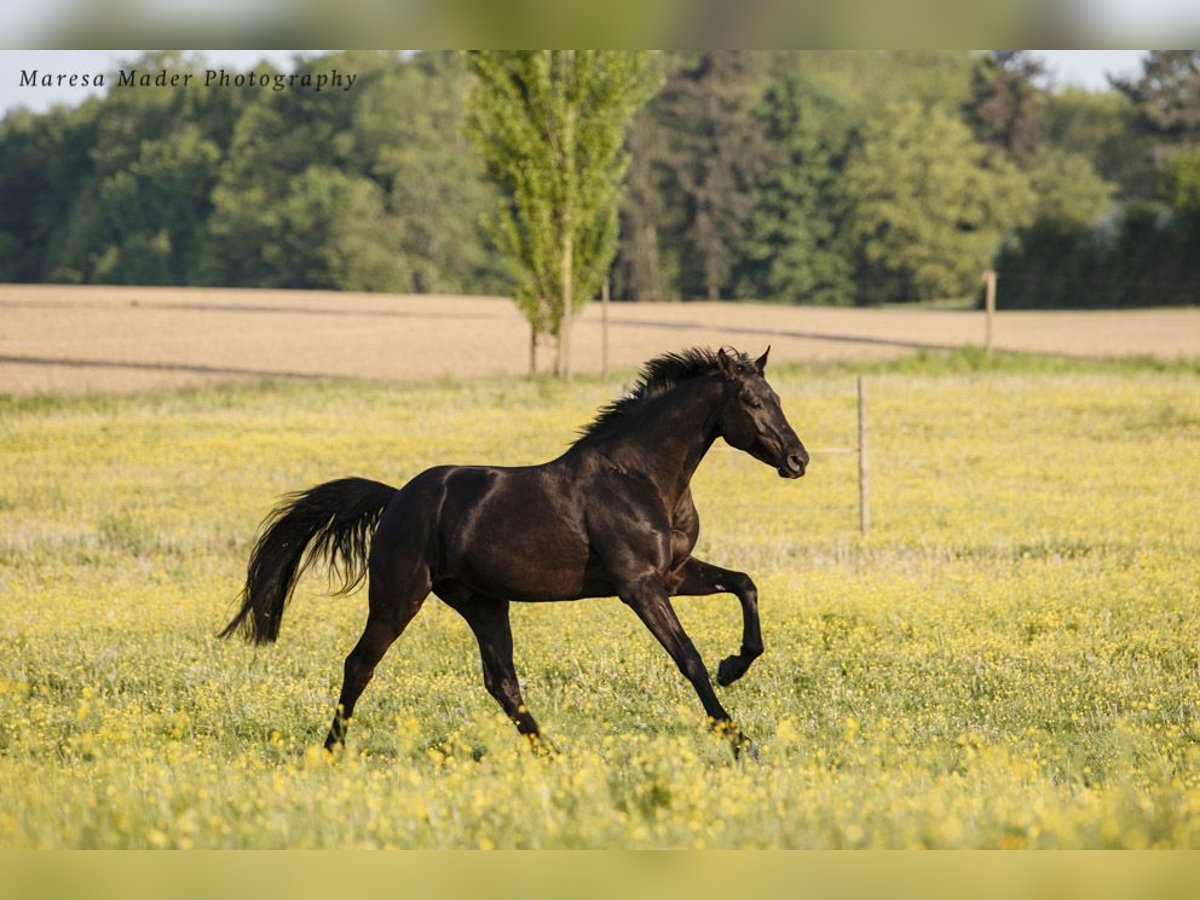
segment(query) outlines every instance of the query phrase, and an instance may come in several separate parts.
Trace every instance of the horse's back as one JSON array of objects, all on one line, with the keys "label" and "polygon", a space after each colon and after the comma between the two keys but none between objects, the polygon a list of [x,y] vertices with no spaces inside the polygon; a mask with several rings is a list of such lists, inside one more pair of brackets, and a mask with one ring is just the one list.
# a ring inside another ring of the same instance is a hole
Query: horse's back
[{"label": "horse's back", "polygon": [[551,464],[525,467],[469,466],[440,466],[423,471],[401,489],[385,513],[376,539],[379,556],[399,551],[409,556],[417,544],[428,563],[436,590],[438,581],[449,582],[481,594],[515,600],[575,599],[583,594],[589,553],[578,483]]}]

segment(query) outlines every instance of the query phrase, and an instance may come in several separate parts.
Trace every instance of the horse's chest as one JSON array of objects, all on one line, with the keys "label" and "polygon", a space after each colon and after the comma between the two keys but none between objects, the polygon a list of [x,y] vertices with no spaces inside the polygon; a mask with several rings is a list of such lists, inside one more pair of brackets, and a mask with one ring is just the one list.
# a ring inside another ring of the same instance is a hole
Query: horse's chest
[{"label": "horse's chest", "polygon": [[671,547],[672,567],[690,556],[698,537],[698,528],[692,523],[673,523],[671,531]]},{"label": "horse's chest", "polygon": [[672,514],[671,529],[671,553],[673,566],[685,559],[690,555],[697,541],[699,532],[699,520],[698,515],[689,492],[679,502]]}]

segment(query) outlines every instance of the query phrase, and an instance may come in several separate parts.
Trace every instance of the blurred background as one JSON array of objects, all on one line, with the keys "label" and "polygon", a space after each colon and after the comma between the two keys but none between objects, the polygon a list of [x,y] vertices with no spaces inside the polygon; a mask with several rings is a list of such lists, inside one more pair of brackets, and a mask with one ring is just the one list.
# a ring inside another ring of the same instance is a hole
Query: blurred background
[{"label": "blurred background", "polygon": [[[664,51],[661,86],[630,124],[618,247],[608,278],[614,300],[749,299],[787,304],[973,306],[980,302],[980,271],[998,269],[1002,308],[1130,307],[1193,304],[1200,275],[1200,51],[731,51]],[[451,51],[9,51],[0,54],[0,282],[236,286],[419,293],[506,294],[512,287],[482,223],[501,198],[463,124],[470,78],[463,55]],[[354,75],[353,84],[313,89],[317,75]],[[193,73],[187,86],[154,86],[155,77]],[[142,81],[121,87],[120,70]]]}]

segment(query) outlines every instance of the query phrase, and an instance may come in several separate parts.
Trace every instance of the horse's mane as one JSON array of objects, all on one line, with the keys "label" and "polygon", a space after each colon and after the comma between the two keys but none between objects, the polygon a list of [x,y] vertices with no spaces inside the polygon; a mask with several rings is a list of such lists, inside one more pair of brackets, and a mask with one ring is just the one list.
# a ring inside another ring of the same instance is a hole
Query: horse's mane
[{"label": "horse's mane", "polygon": [[[633,387],[624,395],[603,406],[592,421],[581,430],[575,444],[609,432],[631,412],[653,398],[663,395],[681,383],[716,372],[719,368],[717,351],[707,348],[696,347],[675,353],[666,353],[645,363]],[[726,354],[738,368],[748,373],[756,371],[753,364],[747,355],[732,348],[726,348]]]}]

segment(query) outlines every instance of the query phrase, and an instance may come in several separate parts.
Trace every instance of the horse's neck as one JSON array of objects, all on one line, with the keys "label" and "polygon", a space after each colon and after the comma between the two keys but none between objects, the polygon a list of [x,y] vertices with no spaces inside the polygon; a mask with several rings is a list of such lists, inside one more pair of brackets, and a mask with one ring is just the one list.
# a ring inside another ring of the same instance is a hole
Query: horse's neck
[{"label": "horse's neck", "polygon": [[685,382],[635,412],[627,426],[614,437],[609,452],[626,467],[638,470],[654,482],[672,503],[688,488],[692,475],[717,436],[716,414],[721,397],[721,384],[708,379]]}]

